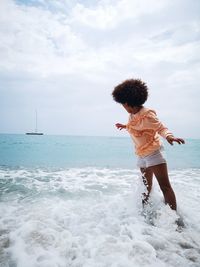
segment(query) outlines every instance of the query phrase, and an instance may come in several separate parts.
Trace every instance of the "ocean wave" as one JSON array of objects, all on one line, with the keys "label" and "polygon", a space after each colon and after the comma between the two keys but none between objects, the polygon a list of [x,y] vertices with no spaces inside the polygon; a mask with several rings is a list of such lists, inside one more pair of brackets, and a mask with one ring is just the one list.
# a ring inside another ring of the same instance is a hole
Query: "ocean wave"
[{"label": "ocean wave", "polygon": [[145,216],[142,209],[140,194],[144,190],[138,170],[98,168],[93,167],[60,169],[36,168],[37,169],[23,168],[12,169],[5,167],[0,167],[0,192],[1,196],[0,213],[0,266],[35,267],[104,267],[108,266],[115,267],[149,266],[156,267],[185,266],[198,267],[200,262],[200,239],[199,235],[200,227],[200,222],[198,201],[200,194],[199,180],[200,170],[196,169],[174,170],[170,172],[170,179],[177,196],[178,212],[183,218],[186,227],[179,231],[176,222],[178,215],[163,203],[163,198],[157,183],[155,181],[151,199],[151,205]]}]

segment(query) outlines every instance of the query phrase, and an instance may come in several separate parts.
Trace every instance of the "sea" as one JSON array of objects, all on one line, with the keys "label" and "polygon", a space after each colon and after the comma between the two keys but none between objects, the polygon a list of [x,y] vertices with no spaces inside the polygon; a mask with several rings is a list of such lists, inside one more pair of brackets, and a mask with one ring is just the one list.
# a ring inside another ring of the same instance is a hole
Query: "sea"
[{"label": "sea", "polygon": [[[175,144],[172,146],[164,142],[165,149],[164,153],[167,160],[170,180],[176,195],[178,208],[176,212],[170,209],[164,202],[162,194],[155,177],[149,205],[142,207],[141,196],[145,190],[140,172],[137,167],[133,144],[130,137],[59,136],[52,135],[34,136],[22,134],[0,134],[0,267],[7,267],[200,267],[200,139],[186,139],[184,145]],[[176,223],[181,220],[182,224]]]}]

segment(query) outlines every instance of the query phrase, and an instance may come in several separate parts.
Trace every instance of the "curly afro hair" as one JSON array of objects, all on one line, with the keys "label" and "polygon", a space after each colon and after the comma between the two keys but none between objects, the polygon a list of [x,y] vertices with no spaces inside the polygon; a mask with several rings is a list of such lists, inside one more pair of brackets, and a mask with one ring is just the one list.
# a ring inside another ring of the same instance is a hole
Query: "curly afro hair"
[{"label": "curly afro hair", "polygon": [[125,104],[126,103],[130,106],[132,107],[137,106],[141,106],[144,104],[148,97],[148,88],[144,82],[143,82],[139,79],[128,79],[123,82],[115,87],[112,93],[112,95],[115,101],[121,104]]}]

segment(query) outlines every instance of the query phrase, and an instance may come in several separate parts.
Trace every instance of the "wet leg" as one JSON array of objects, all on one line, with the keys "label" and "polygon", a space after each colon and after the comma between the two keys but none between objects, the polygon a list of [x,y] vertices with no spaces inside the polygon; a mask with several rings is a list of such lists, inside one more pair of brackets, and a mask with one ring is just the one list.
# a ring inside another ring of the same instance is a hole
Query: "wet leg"
[{"label": "wet leg", "polygon": [[177,210],[176,199],[174,192],[172,188],[169,180],[167,168],[167,164],[165,163],[154,166],[150,167],[149,167],[152,171],[156,177],[159,184],[161,190],[162,190],[164,197],[166,205],[167,203],[172,208],[170,209]]}]

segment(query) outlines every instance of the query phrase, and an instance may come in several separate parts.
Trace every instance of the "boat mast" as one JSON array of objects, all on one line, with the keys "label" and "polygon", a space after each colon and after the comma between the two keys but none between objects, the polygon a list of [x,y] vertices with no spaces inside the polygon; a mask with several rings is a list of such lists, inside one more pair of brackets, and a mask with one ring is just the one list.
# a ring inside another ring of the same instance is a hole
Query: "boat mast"
[{"label": "boat mast", "polygon": [[37,134],[37,110],[35,110],[36,118],[36,124],[35,131]]}]

